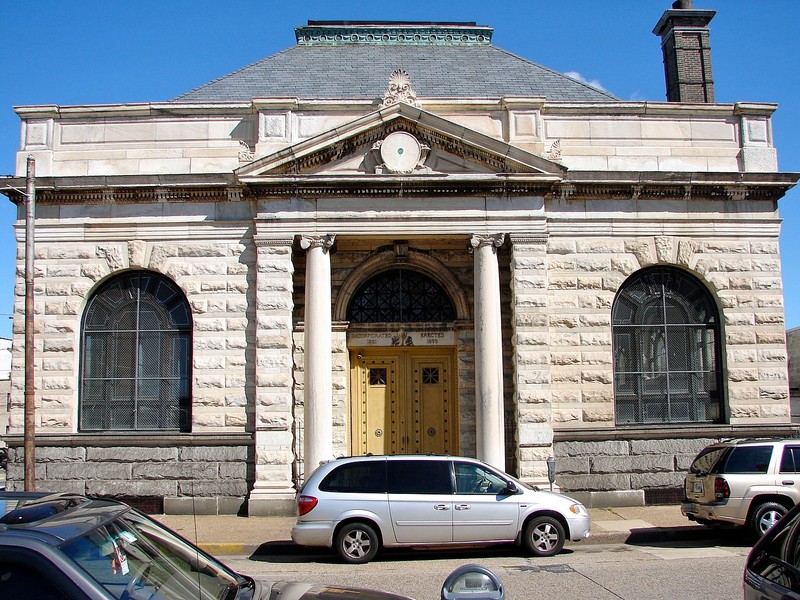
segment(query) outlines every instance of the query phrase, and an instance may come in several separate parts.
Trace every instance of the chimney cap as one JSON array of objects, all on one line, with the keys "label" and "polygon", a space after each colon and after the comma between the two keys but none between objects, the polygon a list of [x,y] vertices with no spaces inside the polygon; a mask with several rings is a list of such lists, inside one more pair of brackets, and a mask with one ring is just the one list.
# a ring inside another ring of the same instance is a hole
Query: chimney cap
[{"label": "chimney cap", "polygon": [[[715,10],[706,9],[678,8],[665,11],[653,30],[654,35],[663,36],[676,27],[691,28],[702,28],[707,27],[716,14]],[[687,0],[678,0],[677,4],[682,1],[684,2]]]}]

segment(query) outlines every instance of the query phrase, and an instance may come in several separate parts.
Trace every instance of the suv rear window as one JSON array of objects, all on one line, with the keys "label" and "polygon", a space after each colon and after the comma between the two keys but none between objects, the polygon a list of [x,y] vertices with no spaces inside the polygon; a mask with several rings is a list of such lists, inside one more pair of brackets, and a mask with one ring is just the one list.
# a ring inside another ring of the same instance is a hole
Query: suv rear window
[{"label": "suv rear window", "polygon": [[728,456],[724,469],[725,474],[762,474],[767,473],[772,452],[772,446],[742,446],[734,448]]},{"label": "suv rear window", "polygon": [[713,472],[716,466],[722,458],[731,448],[730,446],[717,447],[713,446],[705,449],[699,453],[692,463],[689,470],[693,473],[699,475],[706,475]]},{"label": "suv rear window", "polygon": [[372,461],[357,462],[341,465],[329,473],[319,485],[320,490],[328,492],[355,493],[385,493],[387,489],[387,481],[386,460]]}]

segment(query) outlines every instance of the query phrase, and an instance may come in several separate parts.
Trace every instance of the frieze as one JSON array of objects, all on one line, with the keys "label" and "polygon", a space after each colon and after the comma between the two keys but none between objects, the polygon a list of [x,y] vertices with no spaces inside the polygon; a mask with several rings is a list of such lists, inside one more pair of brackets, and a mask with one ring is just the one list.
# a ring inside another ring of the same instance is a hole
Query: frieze
[{"label": "frieze", "polygon": [[347,333],[347,347],[420,347],[443,346],[453,346],[456,342],[453,329],[439,330],[409,330],[401,329],[396,331],[351,331]]}]

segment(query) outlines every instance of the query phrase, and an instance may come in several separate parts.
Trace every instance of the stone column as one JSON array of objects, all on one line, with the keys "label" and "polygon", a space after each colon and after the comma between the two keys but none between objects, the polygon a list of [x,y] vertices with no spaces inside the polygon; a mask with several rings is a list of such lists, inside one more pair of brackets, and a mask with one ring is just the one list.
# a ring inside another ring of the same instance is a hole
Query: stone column
[{"label": "stone column", "polygon": [[332,361],[331,270],[329,249],[333,246],[335,236],[331,234],[318,237],[303,236],[300,241],[303,249],[307,250],[306,264],[305,313],[305,333],[304,442],[304,474],[306,478],[322,461],[333,458]]},{"label": "stone column", "polygon": [[476,403],[476,449],[477,458],[505,471],[505,450],[502,345],[499,267],[496,252],[506,239],[504,234],[491,235],[475,235],[469,240],[475,256],[474,281]]},{"label": "stone column", "polygon": [[255,395],[255,483],[250,495],[248,511],[251,516],[289,513],[293,508],[294,490],[292,476],[293,453],[292,420],[293,382],[291,374],[293,340],[292,339],[293,285],[292,238],[269,239],[256,237],[256,270]]}]

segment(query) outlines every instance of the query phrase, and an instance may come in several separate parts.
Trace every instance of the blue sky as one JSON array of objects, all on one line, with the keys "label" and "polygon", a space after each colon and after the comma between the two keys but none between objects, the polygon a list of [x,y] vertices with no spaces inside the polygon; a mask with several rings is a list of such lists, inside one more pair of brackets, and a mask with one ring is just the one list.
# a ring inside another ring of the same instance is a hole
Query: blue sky
[{"label": "blue sky", "polygon": [[[576,74],[626,100],[665,100],[665,89],[660,41],[651,31],[672,0],[559,0],[506,0],[502,2],[433,0],[396,2],[309,0],[293,3],[270,0],[116,0],[0,0],[0,21],[3,25],[3,40],[0,49],[0,175],[13,174],[19,142],[19,120],[11,107],[21,105],[50,104],[66,105],[164,101],[294,44],[294,28],[311,20],[472,21],[495,28],[494,45],[561,72]],[[780,104],[772,122],[781,171],[800,172],[800,98],[796,76],[800,58],[798,0],[694,0],[695,7],[718,11],[711,25],[712,62],[717,102],[755,101]],[[787,329],[800,326],[800,190],[794,189],[778,204],[783,221],[781,240]],[[16,213],[10,202],[0,195],[0,337],[10,337],[16,250],[12,228]]]}]

